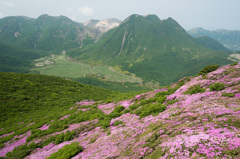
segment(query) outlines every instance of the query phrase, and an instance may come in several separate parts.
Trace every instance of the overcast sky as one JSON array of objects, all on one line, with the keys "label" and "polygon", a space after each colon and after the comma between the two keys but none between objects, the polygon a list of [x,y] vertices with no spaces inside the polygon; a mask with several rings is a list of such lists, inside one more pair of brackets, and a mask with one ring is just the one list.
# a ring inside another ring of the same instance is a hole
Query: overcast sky
[{"label": "overcast sky", "polygon": [[35,18],[43,14],[47,14],[53,16],[63,15],[68,17],[77,22],[85,22],[91,19],[98,19],[100,20],[110,18],[115,18],[123,20],[132,14],[138,14],[142,15],[151,14],[156,14],[161,20],[171,17],[174,19],[187,30],[196,27],[200,27],[211,30],[217,29],[240,30],[240,0],[0,0],[0,18],[8,16],[15,16],[22,15]]}]

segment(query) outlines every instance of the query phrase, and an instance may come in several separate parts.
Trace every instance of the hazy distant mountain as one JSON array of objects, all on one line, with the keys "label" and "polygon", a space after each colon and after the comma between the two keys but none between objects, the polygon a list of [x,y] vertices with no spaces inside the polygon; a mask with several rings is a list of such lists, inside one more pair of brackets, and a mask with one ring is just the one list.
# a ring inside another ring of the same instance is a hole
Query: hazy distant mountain
[{"label": "hazy distant mountain", "polygon": [[111,29],[120,25],[122,21],[114,18],[110,19],[100,20],[91,20],[88,22],[84,23],[84,25],[90,27],[95,28],[101,31],[101,32],[105,32]]},{"label": "hazy distant mountain", "polygon": [[78,60],[92,64],[101,65],[110,65],[135,74],[143,79],[147,81],[158,81],[162,85],[169,84],[185,76],[196,74],[203,66],[211,64],[225,64],[231,62],[226,59],[228,55],[223,52],[217,52],[200,45],[198,41],[190,36],[176,21],[171,18],[165,20],[161,20],[155,15],[139,16],[141,15],[133,15],[129,17],[117,27],[107,32],[95,43],[84,48],[76,50],[68,54]]},{"label": "hazy distant mountain", "polygon": [[225,47],[219,42],[207,36],[200,36],[195,38],[198,42],[206,47],[214,50],[221,51],[230,52],[230,50],[229,50]]},{"label": "hazy distant mountain", "polygon": [[15,16],[17,17],[8,17],[0,19],[0,41],[13,45],[18,46],[29,48],[33,48],[41,50],[51,51],[54,50],[58,50],[62,51],[64,49],[79,48],[90,43],[94,42],[101,34],[99,30],[92,28],[85,27],[84,25],[73,21],[68,18],[63,16],[55,17],[50,16],[46,15],[42,15],[36,19],[32,19],[27,17]]},{"label": "hazy distant mountain", "polygon": [[213,31],[205,30],[202,28],[195,28],[188,31],[188,33],[194,37],[203,36],[208,36],[216,40],[222,44],[227,48],[230,50],[235,51],[240,50],[240,31],[222,30],[215,30]]}]

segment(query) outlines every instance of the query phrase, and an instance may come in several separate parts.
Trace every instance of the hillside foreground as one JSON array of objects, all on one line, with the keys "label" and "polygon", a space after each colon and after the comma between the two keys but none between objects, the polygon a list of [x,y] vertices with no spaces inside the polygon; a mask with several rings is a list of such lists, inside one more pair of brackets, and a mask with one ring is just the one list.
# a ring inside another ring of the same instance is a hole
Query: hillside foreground
[{"label": "hillside foreground", "polygon": [[[28,159],[53,158],[58,155],[62,157],[64,153],[59,153],[62,149],[66,152],[76,152],[71,156],[75,159],[80,158],[127,158],[131,159],[136,158],[201,158],[240,158],[240,63],[236,63],[232,65],[227,65],[207,74],[189,78],[184,78],[177,83],[168,87],[145,93],[136,96],[128,100],[118,102],[104,103],[93,101],[79,101],[71,108],[77,111],[59,118],[59,122],[71,120],[78,112],[90,113],[93,108],[96,112],[101,110],[105,115],[104,117],[92,117],[93,120],[82,120],[82,122],[71,124],[65,130],[34,139],[32,141],[39,144],[56,135],[74,132],[70,140],[62,142],[51,142],[39,148],[32,148],[26,158]],[[0,149],[0,156],[11,157],[9,152],[18,146],[28,143],[26,139],[31,135],[30,130],[21,136],[15,136],[18,140],[13,139],[9,142],[5,143],[3,148]],[[99,123],[106,115],[111,122],[104,125]],[[41,131],[47,131],[51,125],[46,124],[41,127]],[[80,144],[81,149],[76,150]],[[71,145],[68,149],[65,145]]]}]

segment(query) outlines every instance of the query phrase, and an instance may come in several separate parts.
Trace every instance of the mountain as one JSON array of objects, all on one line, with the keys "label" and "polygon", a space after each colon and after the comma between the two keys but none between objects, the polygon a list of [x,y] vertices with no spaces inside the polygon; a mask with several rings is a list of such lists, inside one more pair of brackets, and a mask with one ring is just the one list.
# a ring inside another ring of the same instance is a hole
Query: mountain
[{"label": "mountain", "polygon": [[0,41],[0,72],[9,72],[26,73],[30,72],[30,70],[33,66],[34,68],[34,60],[45,56],[49,54],[46,52],[34,50],[30,50],[22,48],[16,47],[2,43]]},{"label": "mountain", "polygon": [[[0,157],[4,156],[7,158],[24,158],[28,159],[39,158],[71,158],[75,159],[80,158],[144,158],[148,159],[163,158],[240,158],[240,135],[239,137],[240,125],[239,119],[240,113],[240,63],[232,63],[234,64],[224,66],[204,75],[185,78],[170,86],[137,95],[128,95],[128,98],[107,100],[102,100],[111,93],[102,91],[98,94],[98,90],[93,87],[81,85],[54,77],[35,75],[1,74],[1,101],[6,111],[1,111],[1,115],[0,140],[1,145],[0,152]],[[96,99],[94,100],[82,100],[84,95],[86,99]]]},{"label": "mountain", "polygon": [[30,49],[35,49],[47,51],[54,51],[56,52],[73,48],[78,48],[93,42],[99,37],[101,33],[96,29],[86,27],[82,24],[75,22],[64,16],[54,17],[45,14],[40,16],[36,19],[25,17],[19,16],[11,17],[7,17],[0,19],[0,42],[2,42],[20,47],[24,47]]},{"label": "mountain", "polygon": [[194,38],[201,44],[208,48],[218,51],[230,52],[230,50],[229,50],[225,47],[219,42],[207,36],[201,36]]},{"label": "mountain", "polygon": [[227,60],[228,54],[223,52],[214,51],[199,44],[197,40],[191,37],[174,19],[170,18],[165,20],[161,20],[155,15],[139,16],[141,15],[131,15],[117,27],[108,31],[95,43],[83,48],[72,51],[67,54],[77,60],[94,65],[109,65],[132,73],[146,81],[151,81],[160,82],[160,85],[166,85],[176,81],[183,77],[196,74],[203,66],[211,64],[226,64],[232,62]]},{"label": "mountain", "polygon": [[84,25],[89,27],[97,29],[102,32],[105,32],[120,25],[122,21],[114,18],[110,19],[100,20],[91,20],[88,22],[84,23]]},{"label": "mountain", "polygon": [[213,31],[206,30],[202,28],[195,28],[188,31],[188,33],[194,37],[203,36],[207,36],[212,38],[216,40],[225,46],[225,47],[229,49],[229,50],[236,51],[240,50],[240,31],[234,30],[236,31],[226,30],[220,30],[222,29],[217,30],[213,30]]}]

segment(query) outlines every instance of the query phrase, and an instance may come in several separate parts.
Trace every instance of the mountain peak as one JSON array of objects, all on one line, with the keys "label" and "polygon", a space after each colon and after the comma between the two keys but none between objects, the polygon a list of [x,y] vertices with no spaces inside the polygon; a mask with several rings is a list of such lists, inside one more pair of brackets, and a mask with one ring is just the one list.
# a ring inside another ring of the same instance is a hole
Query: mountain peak
[{"label": "mountain peak", "polygon": [[93,19],[83,24],[86,26],[91,27],[97,29],[102,32],[107,32],[107,31],[120,25],[122,21],[115,18],[111,18],[109,19],[101,20],[97,20]]}]

